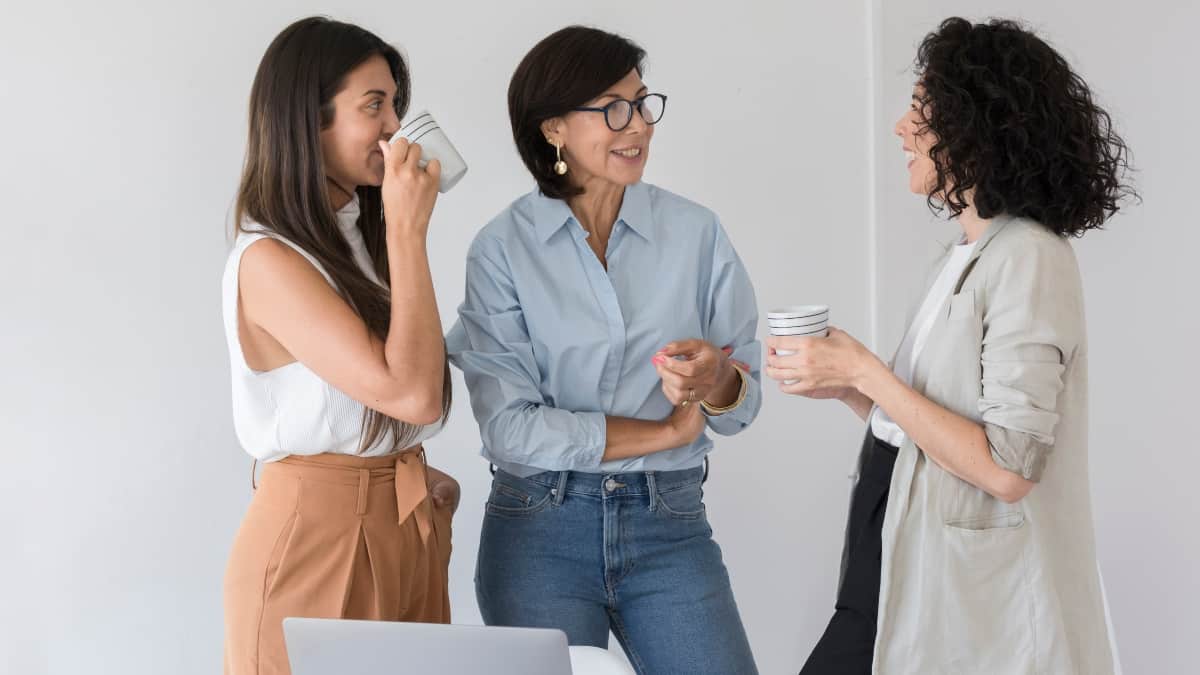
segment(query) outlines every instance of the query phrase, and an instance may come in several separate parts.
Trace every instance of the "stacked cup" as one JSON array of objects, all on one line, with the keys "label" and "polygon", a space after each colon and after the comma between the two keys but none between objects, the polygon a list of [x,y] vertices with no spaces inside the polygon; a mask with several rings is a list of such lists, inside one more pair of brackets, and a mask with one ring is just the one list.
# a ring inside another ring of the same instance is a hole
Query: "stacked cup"
[{"label": "stacked cup", "polygon": [[[770,334],[774,336],[819,337],[826,337],[828,333],[829,306],[824,305],[787,306],[767,312],[767,318]],[[776,350],[776,355],[785,356],[793,354],[792,350]],[[785,384],[791,384],[795,381],[785,381]]]},{"label": "stacked cup", "polygon": [[772,335],[779,336],[825,337],[828,333],[828,327],[829,307],[824,305],[806,305],[781,308],[768,312],[768,326]]},{"label": "stacked cup", "polygon": [[433,159],[439,160],[441,167],[441,173],[438,192],[445,193],[452,189],[467,172],[467,164],[440,126],[429,112],[423,111],[414,117],[392,136],[389,143],[394,144],[401,138],[421,145],[422,154],[418,164],[422,169]]}]

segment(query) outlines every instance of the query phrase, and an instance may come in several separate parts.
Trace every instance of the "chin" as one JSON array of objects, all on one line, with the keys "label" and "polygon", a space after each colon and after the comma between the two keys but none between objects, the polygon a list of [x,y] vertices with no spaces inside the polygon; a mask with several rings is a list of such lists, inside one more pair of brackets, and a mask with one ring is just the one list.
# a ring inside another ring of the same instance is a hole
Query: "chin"
[{"label": "chin", "polygon": [[912,176],[910,179],[909,188],[912,193],[922,196],[928,196],[934,188],[935,179],[932,177],[920,177]]},{"label": "chin", "polygon": [[632,173],[628,172],[622,172],[610,178],[614,183],[624,186],[629,186],[634,185],[641,181],[645,172],[640,170]]},{"label": "chin", "polygon": [[381,186],[385,175],[385,164],[382,156],[375,156],[369,160],[364,174],[358,177],[361,185],[377,186]]}]

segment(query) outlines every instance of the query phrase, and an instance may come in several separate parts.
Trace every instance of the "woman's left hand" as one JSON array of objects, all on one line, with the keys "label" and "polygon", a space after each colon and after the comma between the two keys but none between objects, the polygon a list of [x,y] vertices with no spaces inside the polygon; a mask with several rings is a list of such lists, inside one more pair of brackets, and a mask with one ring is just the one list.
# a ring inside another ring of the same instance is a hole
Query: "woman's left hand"
[{"label": "woman's left hand", "polygon": [[428,489],[434,503],[438,508],[449,509],[451,514],[455,512],[459,504],[461,495],[461,489],[459,484],[454,478],[443,472],[427,465],[428,483]]},{"label": "woman's left hand", "polygon": [[699,339],[689,339],[670,343],[653,357],[653,362],[662,382],[662,390],[673,405],[698,404],[706,399],[712,401],[710,396],[729,385],[729,377],[737,378],[729,358],[730,350],[718,348],[706,341]]},{"label": "woman's left hand", "polygon": [[[766,342],[768,349],[766,375],[780,382],[780,389],[785,393],[813,398],[844,398],[851,392],[858,391],[864,377],[883,362],[851,335],[831,326],[826,338],[782,336],[769,336]],[[787,355],[779,355],[780,350],[794,352]]]}]

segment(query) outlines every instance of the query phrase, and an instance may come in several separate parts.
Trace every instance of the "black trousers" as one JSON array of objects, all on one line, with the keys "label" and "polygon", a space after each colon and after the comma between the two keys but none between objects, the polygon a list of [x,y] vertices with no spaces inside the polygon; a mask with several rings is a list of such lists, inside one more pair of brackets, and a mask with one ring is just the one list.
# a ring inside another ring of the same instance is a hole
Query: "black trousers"
[{"label": "black trousers", "polygon": [[802,670],[800,675],[870,675],[876,632],[881,569],[881,533],[892,474],[898,450],[868,433],[864,444],[859,480],[852,493],[846,536],[842,573],[833,616]]}]

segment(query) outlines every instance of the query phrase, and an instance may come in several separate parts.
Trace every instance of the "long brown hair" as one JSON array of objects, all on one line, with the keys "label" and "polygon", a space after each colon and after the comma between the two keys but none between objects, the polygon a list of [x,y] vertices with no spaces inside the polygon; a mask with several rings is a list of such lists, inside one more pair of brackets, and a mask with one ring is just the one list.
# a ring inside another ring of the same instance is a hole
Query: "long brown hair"
[{"label": "long brown hair", "polygon": [[[329,196],[319,133],[334,122],[334,97],[343,87],[346,74],[374,55],[385,58],[397,85],[396,114],[402,119],[410,101],[410,76],[404,59],[396,49],[362,27],[312,16],[289,25],[270,44],[259,65],[251,90],[247,150],[234,213],[235,231],[264,230],[288,239],[316,258],[374,335],[386,341],[391,316],[390,291],[367,278],[354,259],[349,245],[339,230],[336,212]],[[379,279],[389,279],[381,189],[377,186],[357,186],[360,209],[358,223]],[[373,446],[389,432],[397,448],[409,447],[421,429],[366,407],[364,414],[359,453]],[[451,404],[451,378],[447,363],[443,383],[443,421]]]}]

